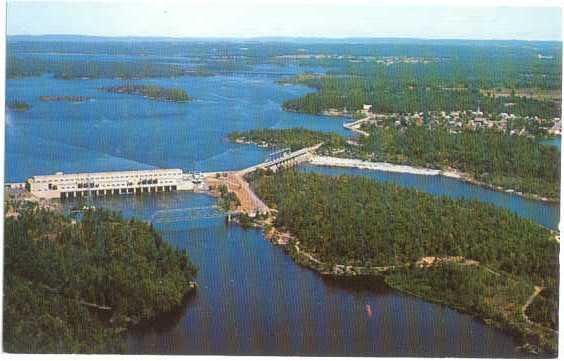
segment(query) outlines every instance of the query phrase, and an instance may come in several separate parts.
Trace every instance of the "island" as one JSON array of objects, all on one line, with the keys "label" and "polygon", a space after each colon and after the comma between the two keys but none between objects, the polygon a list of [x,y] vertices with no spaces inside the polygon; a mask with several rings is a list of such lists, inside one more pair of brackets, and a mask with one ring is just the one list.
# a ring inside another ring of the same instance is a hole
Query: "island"
[{"label": "island", "polygon": [[28,110],[32,107],[29,104],[24,101],[18,100],[17,100],[7,103],[7,107],[12,110],[20,112],[23,112]]},{"label": "island", "polygon": [[533,352],[556,352],[558,316],[558,264],[559,244],[555,233],[531,221],[523,219],[509,211],[476,201],[458,200],[426,194],[387,183],[378,183],[367,178],[346,176],[333,177],[310,173],[287,171],[276,173],[258,170],[247,177],[255,192],[273,211],[274,216],[264,223],[266,236],[284,247],[296,262],[326,275],[355,277],[380,276],[388,285],[401,291],[475,315],[485,322],[519,335],[524,349]]},{"label": "island", "polygon": [[344,147],[346,144],[346,139],[338,134],[325,132],[314,131],[303,128],[275,129],[262,128],[241,132],[231,132],[228,136],[230,141],[240,144],[256,144],[261,147],[286,147],[294,151],[320,143],[324,143],[324,149],[331,147],[331,148]]},{"label": "island", "polygon": [[193,99],[189,96],[188,96],[185,90],[178,88],[168,88],[152,85],[137,85],[130,84],[121,86],[101,88],[100,90],[112,93],[139,95],[156,100],[176,102],[186,102]]},{"label": "island", "polygon": [[362,129],[366,136],[355,138],[348,138],[332,133],[313,131],[300,128],[286,129],[259,129],[246,132],[230,133],[230,140],[242,143],[252,143],[277,147],[289,147],[293,150],[324,143],[317,151],[318,155],[329,156],[325,158],[314,158],[313,164],[336,166],[355,166],[362,163],[367,169],[377,165],[387,165],[391,168],[403,169],[397,166],[407,166],[411,168],[402,168],[414,173],[440,174],[498,190],[513,192],[519,195],[535,199],[555,202],[559,200],[560,176],[560,151],[555,147],[540,143],[531,138],[512,135],[488,129],[474,131],[468,130],[454,133],[442,128],[433,129],[423,126],[398,127],[369,125]]},{"label": "island", "polygon": [[118,214],[100,209],[86,211],[79,222],[29,201],[8,201],[6,205],[5,231],[4,325],[3,345],[6,352],[15,353],[122,353],[126,351],[126,330],[144,320],[149,320],[180,307],[195,287],[194,278],[197,270],[189,261],[185,251],[171,247],[145,222],[124,219]]}]

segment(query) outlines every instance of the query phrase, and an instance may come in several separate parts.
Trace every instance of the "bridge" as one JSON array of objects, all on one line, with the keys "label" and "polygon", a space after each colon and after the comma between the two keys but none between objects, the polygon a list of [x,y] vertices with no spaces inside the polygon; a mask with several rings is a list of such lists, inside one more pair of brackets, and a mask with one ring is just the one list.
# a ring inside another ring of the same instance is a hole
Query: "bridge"
[{"label": "bridge", "polygon": [[239,174],[244,175],[252,172],[258,169],[269,169],[275,172],[282,169],[291,167],[309,160],[312,158],[313,154],[322,144],[322,142],[314,146],[305,148],[292,152],[287,148],[274,152],[269,154],[266,161],[251,167],[238,171]]},{"label": "bridge", "polygon": [[271,211],[268,206],[254,193],[244,176],[258,169],[267,169],[275,172],[279,170],[291,167],[311,159],[313,152],[323,144],[321,143],[312,147],[304,148],[293,152],[288,148],[278,150],[269,154],[265,162],[253,166],[242,170],[219,173],[209,173],[205,180],[206,184],[216,189],[222,185],[226,186],[229,192],[234,192],[240,202],[239,211],[243,212],[252,216],[259,214],[267,214]]}]

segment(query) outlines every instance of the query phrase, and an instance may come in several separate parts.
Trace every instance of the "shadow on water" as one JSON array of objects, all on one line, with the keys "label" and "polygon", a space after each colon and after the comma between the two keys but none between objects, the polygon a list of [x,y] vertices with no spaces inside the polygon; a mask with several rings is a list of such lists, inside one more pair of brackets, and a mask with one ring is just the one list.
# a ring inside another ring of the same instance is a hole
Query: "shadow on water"
[{"label": "shadow on water", "polygon": [[361,294],[365,294],[367,293],[375,295],[382,295],[389,294],[396,292],[385,283],[382,277],[374,276],[336,276],[320,275],[321,278],[325,286],[330,289],[341,290],[353,293]]},{"label": "shadow on water", "polygon": [[132,335],[141,336],[152,332],[159,333],[167,333],[172,331],[177,327],[184,316],[187,310],[193,303],[197,302],[198,292],[197,287],[195,290],[185,294],[180,304],[168,311],[161,313],[156,317],[152,319],[142,321],[127,331]]}]

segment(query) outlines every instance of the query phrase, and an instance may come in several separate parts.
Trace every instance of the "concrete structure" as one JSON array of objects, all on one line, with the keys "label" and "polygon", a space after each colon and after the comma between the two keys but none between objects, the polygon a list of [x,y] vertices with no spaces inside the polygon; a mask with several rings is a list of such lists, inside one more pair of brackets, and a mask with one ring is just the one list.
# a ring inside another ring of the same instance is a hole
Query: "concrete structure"
[{"label": "concrete structure", "polygon": [[25,186],[35,197],[48,199],[111,195],[116,194],[138,194],[143,193],[166,192],[180,190],[193,190],[196,184],[201,183],[203,176],[196,174],[186,174],[180,169],[155,169],[153,170],[125,171],[113,172],[83,173],[65,174],[61,172],[51,175],[35,176],[27,180]]},{"label": "concrete structure", "polygon": [[[91,173],[78,173],[66,174],[59,172],[53,175],[43,175],[30,177],[25,183],[10,183],[5,185],[5,189],[12,190],[25,189],[39,199],[69,198],[127,194],[136,194],[174,191],[179,190],[191,191],[204,190],[211,179],[217,176],[218,172],[201,173],[185,173],[180,169],[155,169],[153,170],[123,171]],[[302,162],[310,160],[313,152],[322,145],[318,145],[292,152],[286,149],[272,153],[267,161],[240,171],[230,172],[219,172],[231,178],[231,183],[236,184],[239,198],[245,200],[249,197],[249,202],[252,206],[249,212],[253,214],[260,212],[264,213],[268,208],[252,191],[242,176],[259,168],[275,171],[294,166]]]}]

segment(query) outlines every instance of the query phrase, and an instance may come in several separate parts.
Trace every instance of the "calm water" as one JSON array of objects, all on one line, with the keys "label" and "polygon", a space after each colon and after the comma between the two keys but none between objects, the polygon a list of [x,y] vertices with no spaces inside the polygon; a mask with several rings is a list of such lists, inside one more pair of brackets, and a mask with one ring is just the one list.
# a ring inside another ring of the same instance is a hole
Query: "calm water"
[{"label": "calm water", "polygon": [[[129,353],[291,354],[334,355],[520,356],[514,351],[515,343],[511,337],[458,312],[395,292],[376,280],[356,282],[328,280],[298,266],[280,249],[271,245],[258,230],[246,230],[218,219],[214,219],[157,225],[164,238],[173,244],[188,249],[192,260],[199,268],[198,282],[202,287],[178,311],[159,320],[151,328],[133,331],[128,338]],[[267,68],[262,74],[226,75],[205,78],[191,77],[146,80],[142,82],[182,87],[197,100],[180,104],[151,101],[140,97],[100,92],[97,88],[122,84],[116,80],[57,80],[46,77],[7,81],[7,99],[23,99],[33,106],[29,112],[8,112],[6,128],[6,181],[22,181],[33,175],[64,171],[69,172],[177,167],[207,171],[242,168],[261,161],[267,152],[252,146],[230,144],[226,138],[230,131],[266,127],[304,127],[347,134],[342,127],[343,119],[283,112],[280,107],[283,101],[312,91],[306,87],[277,85],[274,81],[280,76],[268,75],[272,68]],[[390,181],[432,193],[480,199],[509,209],[549,227],[555,227],[559,217],[557,206],[524,200],[513,195],[502,194],[441,177],[429,177],[349,170],[346,174],[363,174],[380,181]],[[188,193],[136,197],[122,197],[97,200],[99,205],[122,211],[126,216],[148,219],[159,209],[182,208],[214,204],[214,200],[206,196]],[[79,95],[94,97],[85,103],[40,102],[39,95]],[[346,170],[305,166],[303,170],[339,174]],[[283,73],[296,72],[300,69],[284,68]]]},{"label": "calm water", "polygon": [[[305,94],[312,90],[302,87],[276,85],[268,76],[241,76],[190,77],[146,80],[141,83],[153,83],[184,88],[196,100],[189,103],[160,102],[123,94],[112,94],[99,91],[101,87],[114,86],[123,83],[116,80],[56,80],[49,77],[7,81],[7,99],[22,99],[33,106],[28,112],[9,112],[7,117],[6,136],[6,181],[22,181],[33,175],[64,171],[69,172],[137,169],[147,169],[157,167],[181,167],[185,169],[212,170],[240,169],[261,162],[267,152],[252,146],[230,144],[226,136],[230,132],[265,127],[289,127],[306,126],[312,129],[345,132],[342,127],[343,119],[314,116],[281,111],[281,101]],[[83,103],[57,102],[43,102],[37,98],[42,95],[80,95],[94,98]]]},{"label": "calm water", "polygon": [[[169,243],[188,249],[192,261],[200,267],[197,281],[202,287],[180,308],[151,326],[131,332],[128,339],[129,353],[186,354],[273,354],[415,356],[523,356],[514,350],[517,345],[511,337],[470,317],[447,308],[396,292],[375,279],[359,281],[325,279],[313,272],[296,265],[281,249],[270,244],[259,230],[245,230],[236,225],[226,225],[223,218],[155,225]],[[206,195],[183,193],[149,195],[138,197],[113,197],[95,200],[97,205],[122,211],[125,216],[148,219],[158,210],[214,205],[214,200]]]}]

